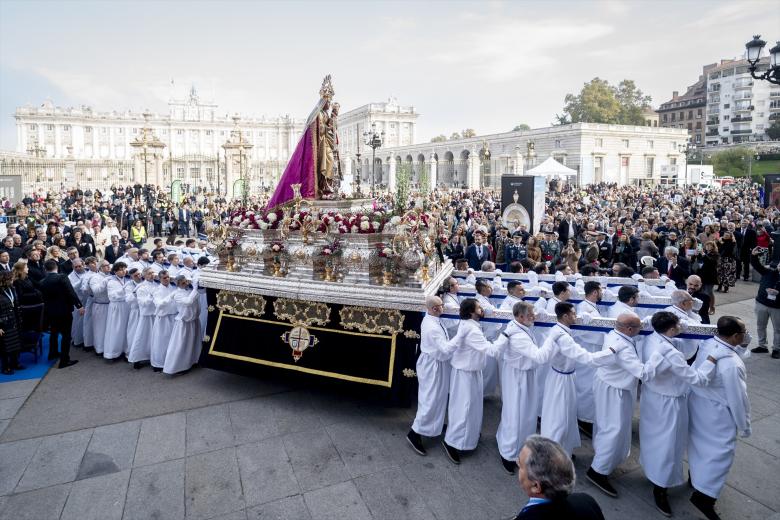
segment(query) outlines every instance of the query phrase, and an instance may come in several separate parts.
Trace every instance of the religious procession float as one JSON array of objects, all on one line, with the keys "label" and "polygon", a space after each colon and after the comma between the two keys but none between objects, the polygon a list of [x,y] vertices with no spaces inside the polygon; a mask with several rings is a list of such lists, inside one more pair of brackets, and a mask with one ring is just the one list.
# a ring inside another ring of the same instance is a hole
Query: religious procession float
[{"label": "religious procession float", "polygon": [[434,248],[436,214],[423,210],[395,213],[383,211],[369,198],[339,198],[340,169],[337,130],[338,103],[331,104],[334,92],[329,75],[322,84],[319,101],[269,203],[264,208],[245,207],[231,216],[230,224],[209,230],[209,246],[220,262],[201,273],[200,284],[207,288],[209,317],[202,364],[216,369],[259,374],[266,370],[285,371],[288,376],[328,378],[372,387],[402,402],[407,401],[414,382],[414,372],[424,300],[453,272],[451,262],[440,262]]}]

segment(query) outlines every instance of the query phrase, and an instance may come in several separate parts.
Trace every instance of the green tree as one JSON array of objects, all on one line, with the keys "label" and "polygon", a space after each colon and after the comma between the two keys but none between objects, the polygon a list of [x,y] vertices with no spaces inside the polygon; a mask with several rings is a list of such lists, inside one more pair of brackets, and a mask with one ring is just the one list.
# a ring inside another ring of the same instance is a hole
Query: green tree
[{"label": "green tree", "polygon": [[514,132],[521,131],[526,131],[531,130],[530,126],[524,123],[523,123],[514,127],[512,131]]},{"label": "green tree", "polygon": [[714,172],[716,176],[731,176],[735,177],[746,176],[748,171],[748,163],[749,157],[752,152],[750,149],[743,147],[739,147],[731,149],[725,150],[715,153],[712,157],[712,161]]},{"label": "green tree", "polygon": [[435,143],[441,142],[445,142],[447,139],[447,137],[445,135],[441,134],[440,135],[433,137],[430,142]]},{"label": "green tree", "polygon": [[645,122],[645,118],[643,112],[650,107],[651,99],[650,95],[644,95],[642,91],[638,88],[633,80],[622,80],[618,86],[616,92],[616,97],[620,105],[620,110],[619,119],[621,124],[634,125],[644,126]]},{"label": "green tree", "polygon": [[644,124],[642,111],[650,106],[651,97],[644,95],[642,91],[637,88],[633,80],[624,80],[617,86],[610,85],[610,83],[597,77],[585,84],[579,94],[575,95],[570,93],[565,96],[563,114],[555,116],[559,124],[565,124],[583,122],[618,124]]},{"label": "green tree", "polygon": [[770,139],[775,140],[780,140],[780,121],[776,120],[771,126],[767,128],[765,132]]},{"label": "green tree", "polygon": [[474,129],[468,128],[463,130],[461,134],[463,138],[469,138],[474,137],[476,136],[476,132]]},{"label": "green tree", "polygon": [[395,177],[396,191],[394,202],[394,211],[396,215],[402,216],[407,210],[410,190],[411,166],[405,162],[396,167]]},{"label": "green tree", "polygon": [[461,135],[457,132],[453,132],[450,137],[449,139],[452,140],[456,140],[461,138]]}]

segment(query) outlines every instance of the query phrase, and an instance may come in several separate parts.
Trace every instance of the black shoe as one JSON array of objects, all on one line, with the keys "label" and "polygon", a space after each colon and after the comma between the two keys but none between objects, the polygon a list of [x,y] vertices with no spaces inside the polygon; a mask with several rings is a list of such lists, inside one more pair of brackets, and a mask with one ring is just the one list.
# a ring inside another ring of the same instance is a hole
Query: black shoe
[{"label": "black shoe", "polygon": [[95,352],[94,352],[97,357],[103,357],[103,353],[97,352],[95,349]]},{"label": "black shoe", "polygon": [[407,440],[414,450],[417,453],[422,456],[426,456],[427,453],[422,442],[421,436],[417,433],[410,429],[406,437]]},{"label": "black shoe", "polygon": [[695,490],[690,498],[690,502],[709,520],[721,520],[719,516],[714,510],[714,506],[716,499],[708,496],[700,492]]},{"label": "black shoe", "polygon": [[143,365],[143,363],[141,362],[134,362],[133,364],[133,368],[137,370],[141,369]]},{"label": "black shoe", "polygon": [[22,365],[17,363],[13,368],[13,370],[19,371],[21,370],[25,370],[26,367]]},{"label": "black shoe", "polygon": [[580,431],[588,437],[591,438],[593,437],[593,424],[584,421],[578,420],[578,427]]},{"label": "black shoe", "polygon": [[618,496],[617,492],[613,486],[609,482],[608,476],[597,473],[591,466],[586,473],[587,479],[603,492],[609,496],[615,498]]},{"label": "black shoe", "polygon": [[727,287],[721,292],[726,293],[730,292],[729,291],[729,288]]},{"label": "black shoe", "polygon": [[60,358],[59,354],[53,354],[55,355],[50,354],[47,359],[49,360],[47,361],[55,361]]},{"label": "black shoe", "polygon": [[444,439],[442,439],[441,443],[449,460],[454,464],[459,465],[460,463],[460,455],[459,450],[448,445]]},{"label": "black shoe", "polygon": [[771,358],[776,359],[780,359],[780,350],[773,350],[771,356]]},{"label": "black shoe", "polygon": [[66,367],[72,366],[78,363],[80,361],[76,360],[69,360],[65,361],[61,361],[58,367],[59,369],[68,368]]},{"label": "black shoe", "polygon": [[654,484],[653,493],[654,499],[656,507],[664,516],[668,517],[672,517],[672,511],[668,500],[667,489],[662,487],[656,486]]},{"label": "black shoe", "polygon": [[94,346],[84,346],[84,351],[87,352],[94,351]]},{"label": "black shoe", "polygon": [[163,368],[153,367],[153,371],[156,372],[162,372]]},{"label": "black shoe", "polygon": [[513,461],[508,460],[503,458],[503,456],[500,456],[503,468],[512,476],[517,468],[517,464]]},{"label": "black shoe", "polygon": [[752,353],[768,353],[769,351],[767,347],[759,346],[752,349],[751,350]]}]

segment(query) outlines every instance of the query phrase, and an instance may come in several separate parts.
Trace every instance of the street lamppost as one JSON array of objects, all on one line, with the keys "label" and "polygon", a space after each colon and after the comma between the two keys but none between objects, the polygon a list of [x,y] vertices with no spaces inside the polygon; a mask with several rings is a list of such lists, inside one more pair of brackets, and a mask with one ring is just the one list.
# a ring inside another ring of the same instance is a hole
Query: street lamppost
[{"label": "street lamppost", "polygon": [[683,156],[685,160],[684,173],[684,181],[685,185],[689,185],[690,181],[688,174],[688,155],[692,150],[694,148],[690,142],[686,142],[688,143],[678,145],[678,150]]},{"label": "street lamppost", "polygon": [[768,69],[762,74],[758,75],[756,73],[763,49],[766,45],[766,42],[760,39],[760,35],[754,35],[753,39],[746,43],[747,59],[750,65],[749,69],[752,77],[755,79],[768,81],[774,84],[780,84],[780,42],[769,50],[769,62]]},{"label": "street lamppost", "polygon": [[374,197],[375,183],[376,160],[375,159],[376,149],[382,147],[385,132],[378,133],[376,129],[376,124],[375,122],[371,124],[371,132],[367,131],[363,134],[366,145],[372,148],[372,167],[371,190],[371,196]]},{"label": "street lamppost", "polygon": [[[749,157],[742,156],[741,159],[744,161],[746,158],[748,161],[748,179],[750,184],[752,184],[752,163],[754,158],[754,154],[752,153],[747,156]],[[755,155],[755,160],[760,160],[760,155]]]}]

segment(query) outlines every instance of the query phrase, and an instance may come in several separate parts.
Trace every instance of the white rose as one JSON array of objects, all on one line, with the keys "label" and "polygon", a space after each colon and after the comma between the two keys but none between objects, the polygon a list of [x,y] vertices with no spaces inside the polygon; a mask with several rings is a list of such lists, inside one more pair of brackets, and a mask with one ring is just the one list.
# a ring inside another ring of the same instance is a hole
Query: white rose
[{"label": "white rose", "polygon": [[369,230],[370,226],[369,222],[365,221],[362,221],[360,225],[360,229],[364,231],[365,231]]},{"label": "white rose", "polygon": [[373,229],[378,230],[380,226],[380,222],[375,221],[371,224]]},{"label": "white rose", "polygon": [[268,228],[268,223],[264,222],[265,221],[260,221],[259,224],[260,229],[264,230]]},{"label": "white rose", "polygon": [[401,217],[397,216],[393,216],[391,219],[391,224],[396,225],[400,224],[401,220]]},{"label": "white rose", "polygon": [[369,217],[364,215],[365,216],[361,216],[361,221],[368,221],[369,219]]},{"label": "white rose", "polygon": [[267,215],[267,219],[269,223],[272,223],[276,221],[277,219],[277,217],[275,213],[271,213]]},{"label": "white rose", "polygon": [[351,228],[351,232],[353,233],[357,233],[358,231],[358,227],[354,225]]},{"label": "white rose", "polygon": [[382,253],[387,256],[389,256],[391,252],[391,249],[389,248],[384,248],[383,250],[382,248]]}]

